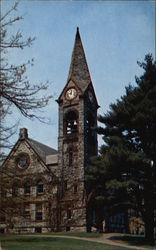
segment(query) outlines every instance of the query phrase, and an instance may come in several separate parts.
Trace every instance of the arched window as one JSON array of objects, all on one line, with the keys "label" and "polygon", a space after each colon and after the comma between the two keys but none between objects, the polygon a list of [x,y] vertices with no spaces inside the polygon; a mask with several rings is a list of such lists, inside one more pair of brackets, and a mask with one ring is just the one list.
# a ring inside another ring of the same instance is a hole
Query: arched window
[{"label": "arched window", "polygon": [[16,183],[14,183],[12,187],[12,196],[15,196],[13,197],[18,196],[18,184]]},{"label": "arched window", "polygon": [[69,111],[65,116],[64,120],[65,124],[65,133],[68,135],[74,134],[78,132],[78,116],[76,112],[74,111]]},{"label": "arched window", "polygon": [[43,184],[42,180],[40,180],[37,182],[36,189],[36,193],[38,194],[42,194],[43,192]]},{"label": "arched window", "polygon": [[[86,123],[87,129],[87,133],[88,137],[92,137],[94,133],[93,126],[94,128],[95,124],[94,118],[90,112],[88,112],[87,115]],[[90,139],[92,138],[87,138]]]},{"label": "arched window", "polygon": [[25,194],[30,194],[30,182],[28,181],[24,183],[24,194],[27,195]]},{"label": "arched window", "polygon": [[86,137],[87,153],[87,157],[89,160],[89,157],[97,154],[97,133],[95,129],[96,124],[96,120],[93,114],[89,111],[88,113],[87,111],[86,122]]}]

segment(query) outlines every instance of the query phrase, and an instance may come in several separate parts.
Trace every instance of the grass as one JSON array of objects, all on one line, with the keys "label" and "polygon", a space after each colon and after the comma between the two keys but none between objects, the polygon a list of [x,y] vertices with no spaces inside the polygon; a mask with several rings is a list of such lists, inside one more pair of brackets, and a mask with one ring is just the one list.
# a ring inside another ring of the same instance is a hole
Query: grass
[{"label": "grass", "polygon": [[129,245],[142,246],[146,247],[151,248],[153,249],[153,245],[149,245],[149,243],[147,243],[145,238],[144,236],[132,235],[125,235],[122,237],[122,241],[129,244]]},{"label": "grass", "polygon": [[111,246],[107,245],[98,243],[84,241],[72,239],[58,238],[48,236],[42,237],[32,236],[34,237],[26,236],[18,236],[12,235],[14,236],[2,236],[1,239],[1,243],[2,247],[6,250],[44,250],[42,249],[51,250],[123,250],[126,248]]},{"label": "grass", "polygon": [[[59,232],[55,233],[48,233],[49,236],[50,235],[57,235],[64,236],[68,236],[72,237],[72,236],[84,238],[97,238],[102,237],[103,234],[96,232],[86,233],[88,232]],[[46,234],[47,236],[47,233],[45,233]]]},{"label": "grass", "polygon": [[[123,250],[127,248],[125,248],[112,246],[104,244],[92,242],[90,242],[82,240],[72,239],[72,237],[73,236],[85,238],[97,238],[102,236],[103,234],[98,233],[72,232],[58,232],[60,233],[39,234],[41,235],[32,234],[31,236],[27,235],[18,235],[14,234],[2,235],[0,237],[1,244],[3,249],[6,250],[43,250],[41,249],[50,250]],[[126,243],[130,245],[131,246],[145,247],[149,249],[153,249],[154,248],[145,242],[144,236],[130,235],[128,235],[120,236],[115,235],[109,238],[113,241],[121,241]],[[63,238],[59,238],[56,236],[70,236],[71,238],[71,239]]]}]

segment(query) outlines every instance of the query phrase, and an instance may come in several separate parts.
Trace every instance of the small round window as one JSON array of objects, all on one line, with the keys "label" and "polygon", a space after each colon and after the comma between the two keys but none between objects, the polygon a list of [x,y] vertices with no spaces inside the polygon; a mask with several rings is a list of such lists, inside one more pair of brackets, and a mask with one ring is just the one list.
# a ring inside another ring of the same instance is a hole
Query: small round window
[{"label": "small round window", "polygon": [[19,168],[23,169],[29,165],[29,156],[28,155],[23,153],[23,154],[18,155],[18,157],[16,159],[16,163]]}]

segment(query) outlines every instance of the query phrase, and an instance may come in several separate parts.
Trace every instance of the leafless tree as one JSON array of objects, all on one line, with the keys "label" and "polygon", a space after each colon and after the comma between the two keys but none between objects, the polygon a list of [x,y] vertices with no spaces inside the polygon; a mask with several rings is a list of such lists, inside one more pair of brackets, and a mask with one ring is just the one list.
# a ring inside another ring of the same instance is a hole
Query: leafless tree
[{"label": "leafless tree", "polygon": [[15,133],[18,123],[8,126],[6,121],[8,117],[13,112],[14,106],[24,116],[31,119],[36,118],[42,122],[45,122],[45,117],[41,117],[37,111],[39,111],[47,105],[52,96],[43,95],[43,92],[47,90],[48,86],[48,82],[45,83],[33,84],[30,82],[26,75],[27,67],[33,65],[33,59],[25,63],[18,65],[11,64],[7,53],[15,49],[23,50],[25,48],[31,46],[35,39],[35,38],[28,37],[28,39],[24,39],[21,32],[19,31],[12,35],[9,32],[10,26],[15,25],[19,21],[23,19],[22,16],[14,16],[13,14],[17,11],[18,3],[15,3],[7,12],[0,17],[0,146],[1,150],[0,155],[2,158],[4,149],[10,146],[9,140],[11,136]]}]

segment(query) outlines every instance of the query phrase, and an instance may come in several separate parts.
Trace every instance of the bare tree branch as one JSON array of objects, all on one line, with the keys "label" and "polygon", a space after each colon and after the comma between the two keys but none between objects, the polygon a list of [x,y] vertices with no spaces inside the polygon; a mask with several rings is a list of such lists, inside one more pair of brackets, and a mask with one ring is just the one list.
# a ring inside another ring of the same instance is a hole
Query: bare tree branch
[{"label": "bare tree branch", "polygon": [[[47,122],[46,118],[39,115],[38,111],[42,111],[43,108],[47,106],[49,102],[52,97],[51,95],[44,95],[43,92],[46,92],[48,88],[48,82],[42,83],[32,84],[29,80],[26,74],[28,67],[33,66],[34,60],[30,60],[27,62],[20,65],[16,65],[12,64],[6,55],[7,55],[8,50],[21,49],[31,46],[35,39],[35,38],[28,37],[27,39],[23,39],[22,31],[17,31],[14,35],[9,34],[9,26],[14,25],[24,17],[18,15],[14,17],[11,15],[16,11],[18,6],[18,2],[16,2],[4,15],[0,17],[0,142],[1,150],[2,152],[2,148],[10,148],[9,140],[16,131],[18,125],[18,121],[14,124],[10,126],[7,125],[7,118],[12,114],[12,110],[14,107],[19,110],[22,115],[30,119],[35,118],[42,122]],[[3,153],[1,152],[0,155],[2,158]]]}]

